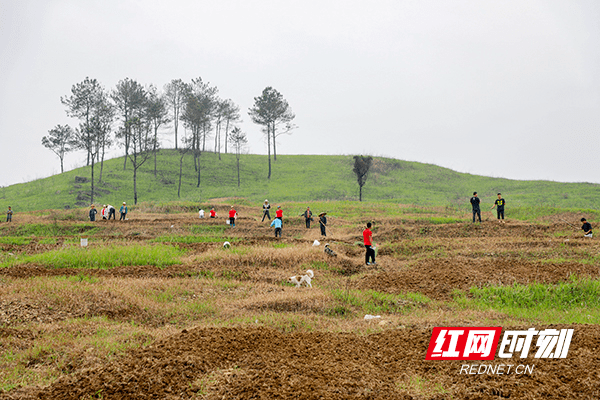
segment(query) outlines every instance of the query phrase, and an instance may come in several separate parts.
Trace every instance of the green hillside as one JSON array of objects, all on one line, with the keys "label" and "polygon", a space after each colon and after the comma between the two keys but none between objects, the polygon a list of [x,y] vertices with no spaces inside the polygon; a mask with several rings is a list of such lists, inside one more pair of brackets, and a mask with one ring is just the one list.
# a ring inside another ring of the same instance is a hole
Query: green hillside
[{"label": "green hillside", "polygon": [[[272,179],[267,180],[267,157],[263,155],[241,155],[241,186],[237,188],[236,159],[232,154],[222,155],[221,161],[216,154],[205,152],[201,157],[201,187],[197,188],[192,156],[187,155],[184,161],[181,198],[177,197],[179,166],[179,154],[174,150],[162,150],[158,156],[158,170],[155,178],[153,160],[149,160],[138,172],[138,197],[140,202],[170,202],[179,200],[197,203],[213,198],[240,197],[260,204],[266,197],[272,202],[322,200],[358,200],[358,187],[353,171],[353,156],[280,155],[273,163]],[[502,192],[507,201],[507,207],[551,207],[598,210],[600,202],[600,185],[587,183],[564,183],[545,181],[523,181],[485,177],[457,172],[434,165],[377,157],[374,161],[371,173],[363,190],[364,201],[390,202],[426,206],[446,206],[459,210],[469,208],[468,200],[473,191],[478,191],[484,205],[492,205],[496,192]],[[0,210],[10,205],[16,212],[46,209],[58,209],[85,206],[89,205],[90,167],[83,167],[71,171],[26,183],[0,188]],[[95,204],[109,203],[117,206],[123,201],[133,204],[133,175],[130,162],[123,171],[123,157],[105,161],[102,182],[96,185]],[[75,183],[76,176],[88,178],[88,183]],[[99,177],[100,167],[97,163],[94,177]]]}]

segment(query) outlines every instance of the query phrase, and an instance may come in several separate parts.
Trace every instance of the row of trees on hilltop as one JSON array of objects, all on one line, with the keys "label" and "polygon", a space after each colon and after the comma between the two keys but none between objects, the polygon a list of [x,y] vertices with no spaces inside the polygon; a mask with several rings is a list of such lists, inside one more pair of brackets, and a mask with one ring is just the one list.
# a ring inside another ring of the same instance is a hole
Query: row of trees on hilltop
[{"label": "row of trees on hilltop", "polygon": [[[156,156],[160,148],[159,134],[166,132],[166,128],[171,128],[174,135],[174,147],[180,152],[180,166],[178,192],[179,197],[184,157],[190,153],[193,157],[197,188],[201,183],[200,158],[212,138],[214,142],[212,149],[221,161],[221,151],[228,152],[228,144],[233,146],[237,161],[238,186],[240,185],[239,170],[239,160],[247,141],[247,135],[237,126],[241,121],[240,108],[230,99],[220,99],[217,88],[199,78],[187,83],[178,78],[165,85],[161,93],[154,85],[144,86],[129,77],[119,81],[113,90],[108,91],[96,80],[88,77],[83,82],[73,85],[70,95],[60,98],[66,109],[67,115],[78,120],[79,125],[75,128],[65,125],[57,125],[42,138],[42,144],[54,152],[60,159],[62,173],[65,153],[75,150],[84,150],[87,154],[87,165],[91,167],[91,202],[94,202],[95,168],[97,163],[101,164],[97,183],[102,182],[103,164],[106,151],[113,145],[121,145],[125,153],[123,168],[127,169],[128,160],[133,171],[134,203],[138,201],[137,182],[137,170],[153,157],[154,161],[154,176],[158,175]],[[254,98],[254,105],[247,111],[253,122],[260,126],[267,139],[268,153],[268,180],[271,176],[271,150],[276,161],[276,138],[283,134],[289,134],[295,127],[292,123],[295,116],[288,103],[279,92],[271,87],[266,87],[260,96]],[[180,125],[185,126],[186,134],[180,135]]]}]

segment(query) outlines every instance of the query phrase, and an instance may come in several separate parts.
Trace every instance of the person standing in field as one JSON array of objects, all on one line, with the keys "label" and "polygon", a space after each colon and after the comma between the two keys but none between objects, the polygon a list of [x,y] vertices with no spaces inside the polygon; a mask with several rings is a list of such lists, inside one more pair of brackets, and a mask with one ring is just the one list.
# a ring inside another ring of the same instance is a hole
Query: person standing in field
[{"label": "person standing in field", "polygon": [[497,193],[498,198],[494,204],[491,208],[492,209],[497,206],[497,216],[498,220],[504,223],[504,212],[505,200],[501,197],[501,193]]},{"label": "person standing in field", "polygon": [[282,222],[283,214],[283,209],[282,211],[281,206],[278,206],[276,212],[276,218],[279,218]]},{"label": "person standing in field", "polygon": [[480,224],[481,222],[480,199],[478,198],[477,193],[478,192],[473,192],[473,197],[471,197],[470,202],[472,206],[473,218],[473,223],[475,223],[476,217],[477,214]]},{"label": "person standing in field", "polygon": [[229,216],[230,226],[233,227],[235,227],[235,222],[237,217],[237,213],[233,206],[230,207]]},{"label": "person standing in field", "polygon": [[326,214],[328,214],[324,212],[319,214],[319,221],[321,233],[322,236],[326,236],[326,229],[327,223]]},{"label": "person standing in field", "polygon": [[12,217],[13,213],[11,206],[8,206],[7,214],[7,218],[6,222],[10,222],[12,221]]},{"label": "person standing in field", "polygon": [[[363,232],[364,245],[366,250],[365,261],[366,265],[371,265],[376,264],[375,259],[375,252],[373,248],[372,249],[373,243],[372,236],[373,234],[371,230],[372,224],[368,221],[367,227]],[[371,262],[368,260],[372,260]]]},{"label": "person standing in field", "polygon": [[102,219],[105,220],[108,218],[108,213],[107,206],[108,205],[104,204],[102,210],[100,212]]},{"label": "person standing in field", "polygon": [[267,199],[265,199],[265,203],[264,201],[262,208],[263,208],[263,216],[261,222],[264,222],[265,217],[269,218],[269,222],[271,219],[270,215],[270,211],[269,211],[271,207]]},{"label": "person standing in field", "polygon": [[309,229],[310,227],[311,221],[313,220],[312,216],[312,212],[310,209],[310,207],[307,207],[306,211],[302,214],[299,216],[303,216],[305,219],[306,228]]},{"label": "person standing in field", "polygon": [[126,205],[126,202],[123,202],[122,206],[120,208],[120,220],[124,221],[126,218],[127,212],[128,214],[128,209]]},{"label": "person standing in field", "polygon": [[271,227],[275,226],[275,236],[276,238],[279,234],[279,237],[281,237],[282,231],[282,223],[281,219],[277,218],[275,218],[271,223]]},{"label": "person standing in field", "polygon": [[96,217],[97,211],[94,204],[93,203],[90,207],[89,216],[90,221],[94,222]]},{"label": "person standing in field", "polygon": [[593,236],[592,227],[590,223],[584,218],[583,219],[582,217],[581,222],[583,222],[582,230],[584,231],[584,237],[587,237],[592,238]]},{"label": "person standing in field", "polygon": [[110,220],[112,215],[112,219],[115,220],[116,218],[116,212],[115,208],[111,205],[107,205],[108,213],[108,220]]}]

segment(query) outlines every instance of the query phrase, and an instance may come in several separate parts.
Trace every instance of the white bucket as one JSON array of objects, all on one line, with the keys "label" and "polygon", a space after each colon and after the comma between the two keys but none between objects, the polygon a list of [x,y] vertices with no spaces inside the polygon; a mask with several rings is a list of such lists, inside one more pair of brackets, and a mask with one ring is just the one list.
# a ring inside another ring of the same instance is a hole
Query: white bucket
[{"label": "white bucket", "polygon": [[88,245],[88,239],[86,238],[81,238],[80,241],[80,246],[83,247],[87,247]]},{"label": "white bucket", "polygon": [[228,224],[230,224],[230,220],[228,219],[226,219],[226,224],[230,225]]}]

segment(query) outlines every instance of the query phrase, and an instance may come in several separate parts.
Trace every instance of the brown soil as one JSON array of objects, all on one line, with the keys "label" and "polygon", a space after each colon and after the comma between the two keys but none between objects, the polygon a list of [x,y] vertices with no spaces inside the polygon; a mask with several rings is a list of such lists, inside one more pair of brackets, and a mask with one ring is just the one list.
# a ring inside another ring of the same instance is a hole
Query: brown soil
[{"label": "brown soil", "polygon": [[[503,398],[526,399],[591,399],[600,397],[598,362],[600,358],[595,350],[600,346],[600,333],[594,326],[576,326],[568,358],[558,360],[536,359],[511,359],[503,363],[535,365],[533,374],[485,375],[459,375],[461,361],[424,361],[432,330],[415,328],[390,330],[366,336],[344,333],[319,332],[286,334],[266,328],[185,329],[179,334],[130,354],[126,359],[64,377],[45,389],[17,390],[0,398],[79,400],[84,398],[125,399],[255,399],[295,398],[302,399],[414,399],[431,398],[490,399]],[[423,387],[416,389],[410,386],[416,376],[435,390],[426,396]]]},{"label": "brown soil", "polygon": [[[365,335],[343,332],[305,332],[285,333],[265,327],[207,328],[190,329],[104,364],[67,373],[47,387],[17,388],[0,394],[0,399],[288,399],[499,399],[600,399],[600,331],[596,326],[576,325],[568,358],[556,360],[532,359],[493,360],[485,364],[535,364],[535,373],[519,375],[459,375],[461,361],[426,361],[425,356],[431,335],[431,326],[394,326],[379,333]],[[218,250],[222,243],[181,244],[190,254],[188,262],[162,269],[151,266],[124,266],[108,270],[57,269],[34,265],[22,265],[0,270],[0,279],[27,279],[37,276],[66,276],[89,275],[116,278],[156,278],[195,277],[209,271],[216,276],[275,285],[304,268],[309,261],[326,262],[329,269],[317,272],[337,277],[355,275],[350,281],[355,288],[395,293],[419,292],[438,300],[449,300],[454,289],[465,290],[473,286],[537,282],[552,283],[566,280],[571,275],[598,277],[598,266],[575,262],[555,263],[522,256],[523,252],[552,251],[566,244],[576,250],[593,245],[575,236],[558,239],[548,235],[566,229],[561,225],[534,225],[518,222],[482,225],[461,224],[431,225],[413,221],[380,221],[376,239],[389,244],[380,254],[377,268],[367,269],[363,266],[363,248],[354,244],[362,238],[353,232],[340,231],[330,240],[339,257],[329,259],[320,248],[311,248],[312,241],[320,238],[317,228],[307,232],[299,219],[286,224],[283,240],[272,239],[272,230],[252,218],[243,217],[236,228],[226,233],[241,240],[233,246],[269,248],[250,257],[230,255],[206,262],[201,258]],[[110,319],[160,325],[145,311],[117,300],[109,294],[101,297],[90,294],[77,299],[77,307],[52,307],[23,298],[17,301],[0,299],[0,336],[16,349],[31,346],[38,334],[33,325],[82,316],[105,316]],[[223,223],[219,221],[201,221],[188,215],[142,215],[139,219],[123,222],[98,222],[112,229],[94,238],[108,241],[117,236],[123,241],[142,241],[171,233],[189,232],[190,225]],[[323,306],[318,297],[295,299],[292,292],[280,298],[255,302],[242,307],[249,310],[282,312],[323,313]],[[41,245],[36,242],[23,246],[3,245],[3,251],[28,254],[62,247],[61,237],[57,245]],[[420,238],[426,241],[402,255],[397,254],[394,245],[402,245],[404,240]],[[419,257],[438,248],[448,253],[437,258]],[[273,243],[287,243],[293,250],[284,248],[271,251]],[[29,327],[16,330],[13,325],[30,323]]]},{"label": "brown soil", "polygon": [[414,265],[365,276],[353,283],[356,288],[368,288],[393,293],[418,292],[422,293],[433,299],[449,300],[454,289],[466,290],[473,286],[500,285],[510,285],[514,283],[527,284],[535,282],[546,283],[564,282],[572,275],[598,277],[599,269],[596,265],[573,263],[554,264],[550,263],[532,262],[503,258],[471,259],[464,257],[455,257],[450,259],[430,260],[421,261]]}]

